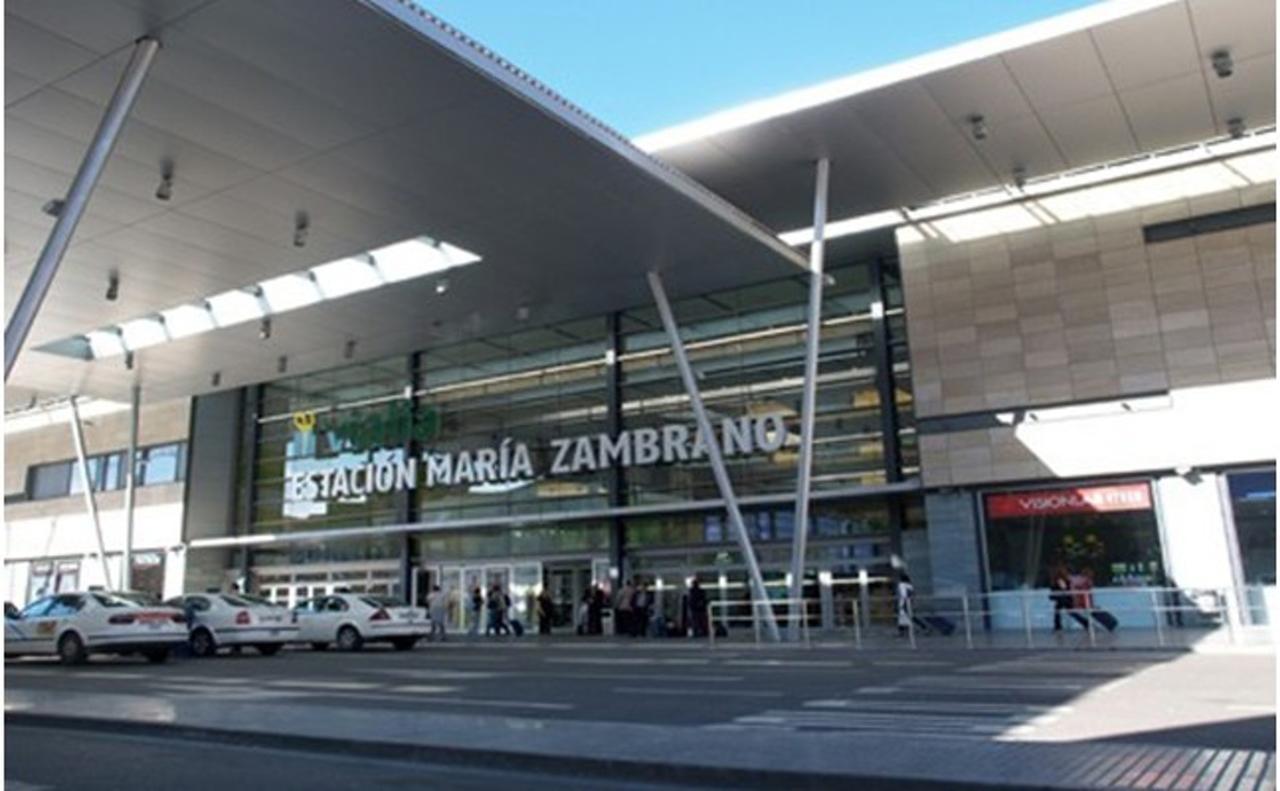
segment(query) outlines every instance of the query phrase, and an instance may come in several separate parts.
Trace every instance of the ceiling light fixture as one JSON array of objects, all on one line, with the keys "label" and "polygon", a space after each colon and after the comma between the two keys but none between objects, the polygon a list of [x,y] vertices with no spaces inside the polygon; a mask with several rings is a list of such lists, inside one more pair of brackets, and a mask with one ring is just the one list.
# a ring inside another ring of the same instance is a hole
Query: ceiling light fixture
[{"label": "ceiling light fixture", "polygon": [[221,372],[215,371],[211,376],[211,386],[215,388],[219,387],[221,383]]},{"label": "ceiling light fixture", "polygon": [[108,274],[108,283],[105,295],[106,301],[117,301],[119,293],[119,277],[117,272],[113,271]]},{"label": "ceiling light fixture", "polygon": [[155,193],[155,199],[166,202],[171,199],[173,187],[173,164],[171,160],[166,159],[161,162],[161,180]]},{"label": "ceiling light fixture", "polygon": [[267,340],[271,338],[272,330],[272,321],[270,317],[264,317],[261,321],[259,329],[259,338],[262,340]]},{"label": "ceiling light fixture", "polygon": [[307,213],[301,211],[296,214],[295,219],[293,242],[294,246],[300,248],[305,246],[307,242],[309,229],[309,217]]},{"label": "ceiling light fixture", "polygon": [[1229,51],[1225,49],[1221,49],[1212,53],[1211,58],[1211,64],[1215,73],[1219,78],[1224,79],[1232,76],[1234,72],[1234,66],[1233,59]]},{"label": "ceiling light fixture", "polygon": [[56,218],[60,216],[65,205],[64,199],[54,199],[47,201],[42,207],[42,212],[49,216]]},{"label": "ceiling light fixture", "polygon": [[287,356],[281,355],[277,361],[277,371],[280,375],[286,373],[287,369]]},{"label": "ceiling light fixture", "polygon": [[344,359],[350,360],[354,357],[356,346],[356,342],[354,339],[350,339],[345,342],[343,353]]},{"label": "ceiling light fixture", "polygon": [[984,116],[980,114],[970,115],[967,120],[970,126],[970,130],[972,135],[975,140],[980,141],[985,140],[988,136],[988,128]]},{"label": "ceiling light fixture", "polygon": [[449,290],[449,282],[447,278],[441,278],[436,282],[435,291],[437,295],[443,295]]},{"label": "ceiling light fixture", "polygon": [[1245,121],[1239,117],[1233,117],[1228,119],[1226,125],[1229,136],[1233,139],[1239,139],[1243,138],[1246,130]]},{"label": "ceiling light fixture", "polygon": [[127,370],[133,370],[134,366],[134,354],[131,350],[124,353],[124,365]]}]

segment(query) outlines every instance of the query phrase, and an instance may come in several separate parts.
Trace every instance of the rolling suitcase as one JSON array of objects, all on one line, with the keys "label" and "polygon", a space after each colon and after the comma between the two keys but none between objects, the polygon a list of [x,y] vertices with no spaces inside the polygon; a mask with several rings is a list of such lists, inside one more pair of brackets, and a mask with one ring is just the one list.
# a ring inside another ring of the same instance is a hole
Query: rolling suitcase
[{"label": "rolling suitcase", "polygon": [[1107,611],[1103,610],[1095,609],[1092,613],[1093,618],[1097,623],[1105,628],[1108,632],[1112,632],[1117,628],[1118,624],[1116,617]]},{"label": "rolling suitcase", "polygon": [[955,624],[947,618],[940,616],[916,616],[914,619],[917,626],[926,632],[931,632],[936,633],[942,636],[950,636],[955,630]]},{"label": "rolling suitcase", "polygon": [[521,621],[517,619],[512,619],[510,623],[513,633],[517,637],[523,636],[524,632],[524,627]]}]

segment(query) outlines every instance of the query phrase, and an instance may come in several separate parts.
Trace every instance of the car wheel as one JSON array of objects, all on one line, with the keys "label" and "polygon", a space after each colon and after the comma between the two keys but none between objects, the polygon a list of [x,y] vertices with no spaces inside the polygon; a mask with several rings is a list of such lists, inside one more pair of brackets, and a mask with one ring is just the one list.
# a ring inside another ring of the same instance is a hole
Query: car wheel
[{"label": "car wheel", "polygon": [[164,649],[153,649],[142,652],[148,662],[154,664],[161,664],[166,662],[169,658],[170,654],[170,650],[166,648]]},{"label": "car wheel", "polygon": [[195,657],[204,658],[212,656],[216,653],[217,648],[213,637],[211,633],[204,629],[199,629],[191,634],[189,639],[191,651]]},{"label": "car wheel", "polygon": [[362,646],[363,640],[359,633],[354,627],[348,626],[342,626],[337,633],[337,645],[340,650],[347,651],[358,651]]},{"label": "car wheel", "polygon": [[274,656],[281,650],[282,646],[279,644],[260,644],[255,646],[257,651],[264,656]]},{"label": "car wheel", "polygon": [[418,638],[397,638],[392,641],[394,649],[398,651],[407,651],[413,649],[418,642]]},{"label": "car wheel", "polygon": [[322,642],[312,642],[311,645],[312,649],[316,651],[324,651],[328,649],[328,643]]},{"label": "car wheel", "polygon": [[58,642],[58,655],[63,665],[79,665],[87,660],[87,652],[80,637],[74,633],[66,633]]}]

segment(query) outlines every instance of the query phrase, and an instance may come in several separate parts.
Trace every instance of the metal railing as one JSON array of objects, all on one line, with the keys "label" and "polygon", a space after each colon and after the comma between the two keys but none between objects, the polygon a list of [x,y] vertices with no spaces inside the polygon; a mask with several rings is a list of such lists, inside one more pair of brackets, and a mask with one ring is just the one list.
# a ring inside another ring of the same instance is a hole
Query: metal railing
[{"label": "metal railing", "polygon": [[[1252,586],[1238,589],[1191,589],[1164,587],[1095,589],[1091,591],[1063,591],[1056,602],[1049,590],[1041,589],[911,597],[905,604],[905,618],[901,618],[899,602],[893,597],[866,595],[843,601],[772,599],[765,601],[713,601],[707,607],[707,638],[711,644],[749,628],[757,646],[764,642],[760,614],[770,607],[778,624],[797,627],[799,640],[808,647],[818,640],[852,641],[857,650],[867,642],[883,646],[887,637],[913,648],[953,646],[972,650],[978,648],[1154,648],[1187,647],[1199,644],[1275,646],[1275,621],[1280,615],[1280,597],[1275,586]],[[790,611],[793,602],[799,605],[795,614]]]}]

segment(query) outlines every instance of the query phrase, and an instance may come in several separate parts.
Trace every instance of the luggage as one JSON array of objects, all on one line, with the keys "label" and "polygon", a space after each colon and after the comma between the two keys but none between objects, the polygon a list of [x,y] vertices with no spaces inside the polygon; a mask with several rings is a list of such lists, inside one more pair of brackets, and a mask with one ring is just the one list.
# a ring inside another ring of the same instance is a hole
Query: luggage
[{"label": "luggage", "polygon": [[943,636],[950,636],[955,630],[955,624],[950,620],[941,616],[921,616],[917,615],[914,619],[916,626],[926,632],[933,632]]},{"label": "luggage", "polygon": [[525,630],[521,621],[517,619],[511,619],[510,624],[513,634],[517,637],[523,636]]},{"label": "luggage", "polygon": [[1109,632],[1113,632],[1118,627],[1118,621],[1115,616],[1105,610],[1095,609],[1092,613],[1094,620]]}]

